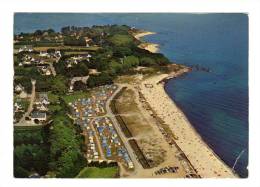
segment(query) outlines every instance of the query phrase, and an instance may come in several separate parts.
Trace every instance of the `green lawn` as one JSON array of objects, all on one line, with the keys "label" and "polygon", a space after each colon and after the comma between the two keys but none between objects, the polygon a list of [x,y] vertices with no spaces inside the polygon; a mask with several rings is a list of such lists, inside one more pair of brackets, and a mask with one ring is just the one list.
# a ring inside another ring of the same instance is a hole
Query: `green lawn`
[{"label": "green lawn", "polygon": [[101,48],[101,47],[96,46],[92,46],[87,48],[88,47],[76,46],[63,46],[59,45],[61,46],[47,46],[43,47],[39,46],[38,47],[34,47],[34,50],[39,51],[50,49],[61,50],[69,50],[68,53],[69,51],[74,52],[81,51],[81,50],[86,52],[89,51],[95,51]]},{"label": "green lawn", "polygon": [[85,167],[85,169],[84,167],[76,177],[77,178],[115,178],[116,175],[118,171],[118,168],[116,167],[99,168],[96,167]]},{"label": "green lawn", "polygon": [[14,126],[14,130],[15,132],[24,131],[32,132],[41,130],[43,127],[44,126]]},{"label": "green lawn", "polygon": [[67,104],[71,102],[73,102],[77,100],[78,99],[87,98],[91,95],[87,92],[85,91],[75,91],[77,92],[73,92],[72,94],[62,96],[62,97]]},{"label": "green lawn", "polygon": [[126,45],[130,44],[134,41],[132,36],[129,35],[117,34],[109,38],[109,41],[113,43],[113,44],[118,46],[122,45]]}]

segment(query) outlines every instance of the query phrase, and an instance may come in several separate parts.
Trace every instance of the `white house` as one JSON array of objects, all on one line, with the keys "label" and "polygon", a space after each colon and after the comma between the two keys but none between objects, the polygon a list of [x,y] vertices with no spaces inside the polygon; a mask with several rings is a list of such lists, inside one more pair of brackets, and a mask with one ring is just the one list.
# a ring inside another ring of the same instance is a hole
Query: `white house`
[{"label": "white house", "polygon": [[61,53],[58,49],[58,51],[55,51],[55,56],[57,57],[61,57]]},{"label": "white house", "polygon": [[45,73],[46,76],[47,74],[47,76],[51,75],[51,73],[50,69],[47,69]]},{"label": "white house", "polygon": [[48,53],[45,51],[40,51],[40,52],[39,56],[44,57],[48,56]]},{"label": "white house", "polygon": [[42,104],[38,105],[37,104],[37,109],[40,111],[48,111],[48,107],[46,105]]},{"label": "white house", "polygon": [[24,88],[23,87],[21,84],[19,84],[15,86],[15,90],[16,92],[20,92],[23,91]]}]

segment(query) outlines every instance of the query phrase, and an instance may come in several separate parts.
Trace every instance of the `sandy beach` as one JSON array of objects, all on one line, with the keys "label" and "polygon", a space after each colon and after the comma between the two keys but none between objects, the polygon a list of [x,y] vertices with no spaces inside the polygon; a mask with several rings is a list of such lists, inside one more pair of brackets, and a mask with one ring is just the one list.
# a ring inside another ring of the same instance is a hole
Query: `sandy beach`
[{"label": "sandy beach", "polygon": [[145,31],[142,31],[138,32],[139,33],[133,35],[137,40],[141,40],[142,37],[149,35],[156,34],[155,32]]},{"label": "sandy beach", "polygon": [[[143,42],[138,46],[141,48],[149,51],[153,53],[155,53],[159,51],[159,44],[144,42]],[[136,34],[133,34],[133,35],[137,40],[141,40],[142,37],[149,35],[156,34],[155,32],[145,31],[143,31]]]},{"label": "sandy beach", "polygon": [[[177,106],[169,97],[165,91],[163,83],[157,84],[160,81],[168,77],[168,74],[158,74],[160,75],[153,76],[143,81],[140,86],[142,92],[146,100],[155,111],[158,116],[168,125],[173,132],[178,138],[176,141],[177,144],[181,149],[187,157],[199,175],[203,178],[233,178],[237,177],[232,171],[214,152],[202,139],[200,136],[192,126],[184,114]],[[177,74],[181,74],[185,71],[188,71],[188,68],[183,71]],[[152,85],[148,89],[147,84]]]},{"label": "sandy beach", "polygon": [[151,53],[155,53],[159,51],[159,45],[158,44],[150,43],[143,43],[138,46],[139,47],[146,50],[150,51]]}]

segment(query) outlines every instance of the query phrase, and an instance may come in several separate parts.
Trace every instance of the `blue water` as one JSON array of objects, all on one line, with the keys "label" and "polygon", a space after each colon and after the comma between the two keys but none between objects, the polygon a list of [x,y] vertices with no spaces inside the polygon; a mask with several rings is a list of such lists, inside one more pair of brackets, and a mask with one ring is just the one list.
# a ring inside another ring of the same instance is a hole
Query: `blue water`
[{"label": "blue water", "polygon": [[37,29],[43,29],[52,28],[59,31],[61,27],[69,25],[82,26],[87,26],[109,24],[124,24],[147,30],[158,32],[158,34],[145,37],[146,40],[160,44],[160,52],[164,53],[168,58],[177,63],[189,65],[198,65],[209,68],[212,72],[194,71],[167,83],[165,89],[170,96],[184,112],[195,128],[212,149],[232,168],[236,158],[242,150],[245,150],[236,165],[235,170],[241,177],[247,177],[248,153],[248,20],[247,15],[243,14],[16,14],[15,18],[14,33],[31,32]]}]

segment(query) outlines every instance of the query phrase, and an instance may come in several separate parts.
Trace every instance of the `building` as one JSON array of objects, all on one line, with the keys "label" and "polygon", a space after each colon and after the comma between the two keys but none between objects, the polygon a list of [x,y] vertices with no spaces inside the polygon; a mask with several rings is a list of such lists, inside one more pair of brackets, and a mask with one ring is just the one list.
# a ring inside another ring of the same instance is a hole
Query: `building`
[{"label": "building", "polygon": [[41,122],[46,121],[47,117],[46,113],[44,112],[34,111],[36,112],[32,112],[31,115],[31,121],[38,120]]},{"label": "building", "polygon": [[90,44],[92,40],[92,39],[88,37],[84,37],[86,44],[87,49],[89,46],[90,48]]},{"label": "building", "polygon": [[40,52],[39,56],[43,57],[47,57],[49,54],[48,55],[47,51],[40,51]]},{"label": "building", "polygon": [[16,92],[20,92],[24,90],[23,86],[20,84],[19,84],[15,86],[15,90]]},{"label": "building", "polygon": [[40,104],[35,107],[40,111],[48,111],[48,109],[47,105],[43,104]]},{"label": "building", "polygon": [[43,104],[47,105],[51,103],[49,102],[47,93],[40,93],[39,96],[39,101]]}]

